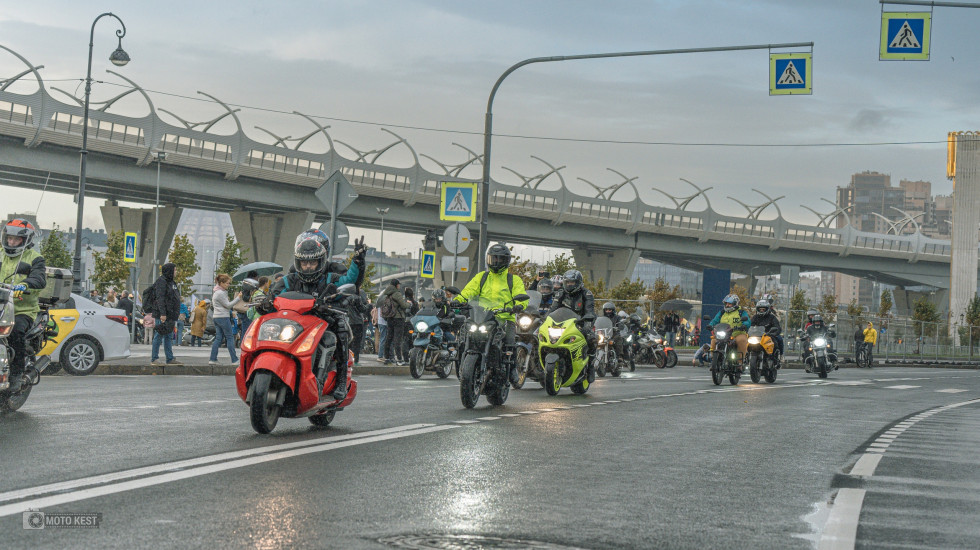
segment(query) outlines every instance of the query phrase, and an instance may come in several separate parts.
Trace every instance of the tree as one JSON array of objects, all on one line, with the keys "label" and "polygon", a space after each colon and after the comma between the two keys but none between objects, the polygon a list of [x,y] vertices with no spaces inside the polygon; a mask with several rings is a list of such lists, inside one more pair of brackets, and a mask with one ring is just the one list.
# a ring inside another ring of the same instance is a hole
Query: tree
[{"label": "tree", "polygon": [[857,299],[855,297],[847,306],[847,314],[855,323],[860,324],[864,323],[863,313],[863,309],[858,303]]},{"label": "tree", "polygon": [[576,269],[574,258],[564,253],[563,253],[544,264],[543,270],[548,271],[551,275],[553,277],[557,275],[562,275],[570,269]]},{"label": "tree", "polygon": [[912,318],[914,321],[913,325],[916,336],[933,336],[936,332],[937,324],[941,318],[936,306],[923,295],[913,304],[913,313]]},{"label": "tree", "polygon": [[625,279],[616,286],[609,290],[609,297],[615,304],[618,310],[624,310],[628,312],[634,311],[639,304],[639,298],[645,295],[648,289],[642,281],[638,279],[632,282],[627,279]]},{"label": "tree", "polygon": [[220,253],[216,274],[221,273],[232,275],[245,263],[245,255],[249,249],[244,247],[236,241],[233,235],[226,234],[224,247]]},{"label": "tree", "polygon": [[[608,291],[604,279],[599,279],[596,281],[592,281],[584,277],[584,286],[593,293],[596,303],[607,298]],[[597,303],[596,305],[597,309],[601,306]]]},{"label": "tree", "polygon": [[93,252],[94,264],[93,279],[96,284],[96,290],[101,294],[111,287],[124,288],[130,272],[130,267],[124,260],[124,232],[116,230],[110,233],[107,239],[107,250],[103,253]]},{"label": "tree", "polygon": [[737,284],[732,284],[729,291],[739,297],[739,304],[741,308],[747,311],[753,311],[755,307],[754,304],[754,300],[750,297],[747,289]]},{"label": "tree", "polygon": [[969,328],[964,327],[961,331],[961,340],[967,340],[971,347],[975,346],[980,339],[980,297],[976,293],[968,305],[965,316],[965,320]]},{"label": "tree", "polygon": [[805,325],[803,321],[805,312],[812,306],[806,296],[805,290],[797,289],[791,299],[790,306],[789,327],[787,327],[787,331],[792,329],[801,328]]},{"label": "tree", "polygon": [[655,280],[653,288],[648,291],[646,295],[647,299],[651,302],[651,315],[658,324],[663,318],[664,312],[659,309],[666,301],[679,298],[681,294],[679,285],[675,285],[672,289],[664,278],[660,277]]},{"label": "tree", "polygon": [[878,317],[883,318],[887,318],[890,314],[893,305],[892,296],[890,290],[884,289],[881,295],[879,304]]},{"label": "tree", "polygon": [[[522,259],[518,256],[514,255],[511,263],[508,268],[508,272],[521,278],[526,289],[537,276],[538,266],[530,261],[530,259]],[[510,248],[513,254],[513,247]]]},{"label": "tree", "polygon": [[66,269],[72,269],[73,258],[68,246],[66,235],[55,225],[41,244],[39,252],[45,258],[45,262],[48,267],[54,267]]},{"label": "tree", "polygon": [[189,296],[193,291],[193,278],[200,270],[200,266],[196,264],[197,258],[197,253],[195,248],[191,243],[188,236],[186,235],[175,235],[172,246],[167,257],[169,262],[175,264],[175,281],[178,286],[181,296]]},{"label": "tree", "polygon": [[836,296],[832,294],[825,294],[817,309],[821,314],[825,323],[830,323],[835,322],[837,313],[838,306]]}]

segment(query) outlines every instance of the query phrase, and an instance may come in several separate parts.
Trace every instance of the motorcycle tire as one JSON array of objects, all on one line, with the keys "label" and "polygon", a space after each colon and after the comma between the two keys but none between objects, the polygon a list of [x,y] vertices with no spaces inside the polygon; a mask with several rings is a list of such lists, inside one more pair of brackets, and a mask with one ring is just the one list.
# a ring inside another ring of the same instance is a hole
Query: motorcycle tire
[{"label": "motorcycle tire", "polygon": [[279,388],[278,379],[274,378],[273,374],[267,371],[257,372],[253,380],[253,393],[250,405],[250,417],[251,423],[256,432],[263,434],[268,434],[274,429],[279,418],[280,406],[276,404]]},{"label": "motorcycle tire", "polygon": [[505,374],[502,382],[500,382],[486,392],[488,402],[493,406],[501,406],[506,402],[511,386],[508,374]]},{"label": "motorcycle tire", "polygon": [[463,360],[459,369],[460,381],[460,395],[462,404],[467,408],[474,408],[479,400],[481,380],[477,379],[476,372],[479,359],[479,354],[467,354]]},{"label": "motorcycle tire", "polygon": [[511,380],[511,384],[514,389],[521,389],[526,381],[527,378],[529,354],[527,348],[518,345],[514,355],[515,366],[516,364],[518,372],[518,377],[516,381]]},{"label": "motorcycle tire", "polygon": [[662,369],[666,367],[667,359],[666,353],[661,350],[654,351],[654,362],[656,367]]},{"label": "motorcycle tire", "polygon": [[828,378],[828,371],[827,364],[824,362],[818,361],[817,372],[819,378]]},{"label": "motorcycle tire", "polygon": [[728,375],[730,383],[733,386],[738,384],[741,376],[741,373],[736,370],[735,372],[731,373]]},{"label": "motorcycle tire", "polygon": [[336,412],[334,409],[330,411],[325,413],[312,416],[309,417],[309,420],[312,425],[319,427],[326,427],[331,423],[335,416]]},{"label": "motorcycle tire", "polygon": [[764,371],[764,376],[766,381],[771,384],[774,383],[777,377],[777,370],[774,365],[770,364]]},{"label": "motorcycle tire", "polygon": [[622,373],[622,368],[619,362],[614,359],[614,362],[610,369],[610,374],[614,377],[620,377]]},{"label": "motorcycle tire", "polygon": [[424,369],[420,355],[420,348],[412,348],[409,352],[409,360],[410,374],[413,378],[418,379],[422,376]]},{"label": "motorcycle tire", "polygon": [[557,363],[552,363],[545,366],[544,386],[549,396],[554,396],[558,395],[563,382],[561,378]]},{"label": "motorcycle tire", "polygon": [[723,361],[721,354],[715,352],[713,356],[712,363],[710,368],[714,385],[720,385],[724,377],[722,361]]},{"label": "motorcycle tire", "polygon": [[572,385],[570,388],[573,393],[577,395],[582,395],[587,392],[590,385],[587,380],[582,380],[582,381]]},{"label": "motorcycle tire", "polygon": [[672,368],[676,365],[678,360],[676,352],[673,350],[667,351],[666,366],[668,368]]},{"label": "motorcycle tire", "polygon": [[606,369],[603,361],[599,361],[597,366],[596,369],[596,375],[599,377],[605,377],[606,373]]},{"label": "motorcycle tire", "polygon": [[0,414],[17,411],[19,409],[26,403],[27,399],[31,392],[33,386],[25,382],[24,386],[22,386],[22,390],[17,394],[13,395],[7,390],[0,391]]},{"label": "motorcycle tire", "polygon": [[454,362],[450,361],[445,361],[441,366],[436,368],[436,372],[437,376],[441,379],[446,379],[452,372]]},{"label": "motorcycle tire", "polygon": [[750,376],[753,383],[759,383],[761,378],[760,367],[760,359],[758,354],[754,353],[749,356],[750,372]]}]

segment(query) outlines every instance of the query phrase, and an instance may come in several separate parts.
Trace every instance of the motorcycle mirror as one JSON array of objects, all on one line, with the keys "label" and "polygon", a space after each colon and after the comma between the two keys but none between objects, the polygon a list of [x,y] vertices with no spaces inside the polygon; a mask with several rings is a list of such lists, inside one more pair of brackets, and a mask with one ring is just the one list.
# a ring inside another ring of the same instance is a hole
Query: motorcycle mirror
[{"label": "motorcycle mirror", "polygon": [[529,300],[529,295],[525,294],[520,294],[518,295],[513,297],[514,302]]},{"label": "motorcycle mirror", "polygon": [[16,269],[16,274],[21,275],[29,275],[31,271],[31,264],[24,262],[20,262]]},{"label": "motorcycle mirror", "polygon": [[449,286],[444,288],[446,290],[450,292],[451,292],[455,295],[459,295],[462,291],[457,287],[453,286]]},{"label": "motorcycle mirror", "polygon": [[356,294],[356,286],[351,283],[346,284],[342,285],[338,288],[338,294],[352,295]]}]

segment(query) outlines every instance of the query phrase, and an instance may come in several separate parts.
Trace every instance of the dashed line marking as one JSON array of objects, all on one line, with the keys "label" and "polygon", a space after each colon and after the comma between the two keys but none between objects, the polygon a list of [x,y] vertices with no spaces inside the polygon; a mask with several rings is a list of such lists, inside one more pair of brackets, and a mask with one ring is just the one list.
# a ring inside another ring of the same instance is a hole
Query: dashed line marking
[{"label": "dashed line marking", "polygon": [[951,389],[944,389],[936,390],[936,392],[943,393],[958,393],[967,391],[969,390],[963,389],[949,388]]}]

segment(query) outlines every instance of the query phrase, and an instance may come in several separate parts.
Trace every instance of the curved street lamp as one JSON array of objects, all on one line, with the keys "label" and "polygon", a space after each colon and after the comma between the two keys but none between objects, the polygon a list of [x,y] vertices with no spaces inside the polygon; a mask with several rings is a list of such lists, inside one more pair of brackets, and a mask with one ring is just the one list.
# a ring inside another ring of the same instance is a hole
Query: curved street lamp
[{"label": "curved street lamp", "polygon": [[76,237],[73,264],[73,292],[77,293],[81,292],[81,240],[86,171],[87,145],[90,96],[92,81],[91,73],[94,42],[94,30],[98,21],[105,16],[111,16],[119,22],[122,28],[115,32],[119,42],[117,49],[110,54],[109,61],[116,66],[125,66],[130,60],[130,56],[121,48],[121,40],[126,34],[125,26],[122,20],[110,11],[100,15],[94,20],[91,29],[88,56],[87,73],[85,83],[85,96],[83,113],[82,146],[80,152],[79,189],[77,199]]}]

